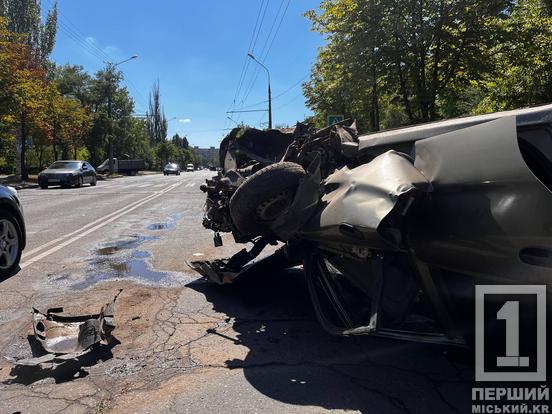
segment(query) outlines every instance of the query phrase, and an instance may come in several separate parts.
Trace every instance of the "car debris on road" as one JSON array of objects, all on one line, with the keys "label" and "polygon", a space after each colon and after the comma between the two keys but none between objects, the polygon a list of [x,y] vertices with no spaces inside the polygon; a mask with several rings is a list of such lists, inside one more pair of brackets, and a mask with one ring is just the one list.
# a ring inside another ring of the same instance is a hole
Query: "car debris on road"
[{"label": "car debris on road", "polygon": [[35,338],[48,354],[32,358],[16,360],[8,359],[13,364],[26,366],[38,366],[42,368],[51,368],[66,361],[73,360],[93,350],[93,345],[98,344],[108,345],[112,339],[112,331],[116,328],[114,317],[115,303],[122,290],[121,288],[112,300],[103,306],[98,314],[80,315],[73,316],[63,314],[63,308],[50,308],[45,313],[33,308],[33,326]]}]

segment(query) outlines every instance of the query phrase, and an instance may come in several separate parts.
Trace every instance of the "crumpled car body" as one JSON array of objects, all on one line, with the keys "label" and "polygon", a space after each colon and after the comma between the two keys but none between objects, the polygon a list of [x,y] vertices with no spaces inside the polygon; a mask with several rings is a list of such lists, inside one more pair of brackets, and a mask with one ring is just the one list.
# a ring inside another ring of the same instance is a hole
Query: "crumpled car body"
[{"label": "crumpled car body", "polygon": [[[357,136],[353,122],[347,121],[316,132],[299,123],[281,161],[299,163],[306,173],[297,184],[293,199],[276,219],[267,225],[260,238],[294,244],[302,255],[311,298],[320,321],[329,332],[342,335],[373,334],[425,341],[464,344],[473,330],[474,286],[480,284],[549,284],[552,272],[552,127],[552,105],[452,120]],[[225,170],[221,176],[239,176],[226,194],[226,201],[248,180],[255,180],[255,175],[242,174],[238,164],[236,169]],[[229,214],[227,231],[232,231],[237,242],[249,241]]]}]

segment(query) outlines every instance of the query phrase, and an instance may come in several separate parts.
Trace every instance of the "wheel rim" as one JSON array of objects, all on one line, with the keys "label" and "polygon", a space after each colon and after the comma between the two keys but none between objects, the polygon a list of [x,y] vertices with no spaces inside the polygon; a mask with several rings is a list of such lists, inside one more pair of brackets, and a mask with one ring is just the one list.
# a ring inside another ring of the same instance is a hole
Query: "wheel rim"
[{"label": "wheel rim", "polygon": [[259,205],[256,210],[258,218],[264,221],[271,221],[278,217],[293,201],[293,193],[289,190],[284,190]]},{"label": "wheel rim", "polygon": [[14,224],[10,221],[6,219],[0,219],[0,269],[3,270],[10,269],[16,261],[18,255],[19,243],[19,239],[17,231]]}]

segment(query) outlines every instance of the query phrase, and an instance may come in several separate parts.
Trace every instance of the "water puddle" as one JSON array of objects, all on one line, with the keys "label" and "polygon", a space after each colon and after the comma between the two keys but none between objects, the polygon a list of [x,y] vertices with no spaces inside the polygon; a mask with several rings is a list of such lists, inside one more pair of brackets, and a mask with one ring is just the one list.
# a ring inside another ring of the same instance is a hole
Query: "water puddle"
[{"label": "water puddle", "polygon": [[[159,240],[155,232],[153,236],[130,235],[118,240],[104,244],[98,247],[89,261],[89,266],[83,281],[71,286],[72,290],[82,290],[92,286],[99,282],[117,279],[132,279],[146,283],[167,285],[184,283],[192,280],[184,274],[176,275],[172,272],[155,271],[150,264],[151,254],[145,249],[140,247],[144,242]],[[165,222],[152,223],[146,226],[147,230],[155,231],[173,229],[182,217],[182,213],[175,213],[168,216]]]},{"label": "water puddle", "polygon": [[148,230],[156,231],[163,230],[171,229],[175,228],[177,221],[181,219],[182,215],[181,213],[174,213],[170,215],[169,214],[167,222],[152,223],[145,228]]},{"label": "water puddle", "polygon": [[143,250],[135,250],[144,242],[159,239],[156,237],[132,236],[127,239],[117,241],[103,246],[97,249],[94,256],[90,261],[90,265],[86,275],[85,280],[72,286],[72,290],[82,290],[102,281],[117,279],[134,278],[149,283],[159,283],[164,281],[170,273],[152,270],[148,260],[151,256],[150,252]]},{"label": "water puddle", "polygon": [[105,245],[101,247],[96,250],[96,254],[100,256],[109,256],[114,255],[124,250],[128,250],[133,249],[137,247],[141,244],[147,241],[157,240],[157,237],[151,236],[148,237],[144,236],[137,236],[133,235],[128,237],[127,239],[119,240]]},{"label": "water puddle", "polygon": [[156,283],[167,277],[169,273],[161,272],[150,269],[148,262],[144,259],[150,258],[150,253],[143,251],[138,251],[133,253],[130,259],[123,262],[110,262],[108,265],[117,278],[133,277],[147,281]]},{"label": "water puddle", "polygon": [[154,223],[147,226],[148,231],[149,230],[160,230],[171,229],[175,227],[175,224],[171,223]]}]

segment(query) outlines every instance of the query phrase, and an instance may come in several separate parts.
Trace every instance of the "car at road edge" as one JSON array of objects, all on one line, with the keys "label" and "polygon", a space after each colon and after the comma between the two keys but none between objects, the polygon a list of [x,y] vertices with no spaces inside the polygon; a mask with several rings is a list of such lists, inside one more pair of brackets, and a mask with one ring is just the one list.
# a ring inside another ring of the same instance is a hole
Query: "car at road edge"
[{"label": "car at road edge", "polygon": [[13,275],[18,271],[22,252],[26,244],[26,232],[22,206],[18,197],[17,192],[14,188],[0,185],[0,280]]},{"label": "car at road edge", "polygon": [[80,187],[84,184],[89,184],[94,187],[97,183],[97,178],[95,169],[88,162],[81,160],[61,160],[56,161],[38,175],[38,183],[41,188],[44,189],[51,185],[59,185],[63,187],[67,187],[71,186]]}]

